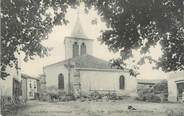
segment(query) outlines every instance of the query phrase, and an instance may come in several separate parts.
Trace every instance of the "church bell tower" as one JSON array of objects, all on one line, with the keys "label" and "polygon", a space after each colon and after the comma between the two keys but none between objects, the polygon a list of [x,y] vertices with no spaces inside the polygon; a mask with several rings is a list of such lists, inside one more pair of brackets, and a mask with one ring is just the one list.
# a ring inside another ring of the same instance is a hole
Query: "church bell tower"
[{"label": "church bell tower", "polygon": [[80,21],[79,13],[78,12],[76,22],[72,32],[70,36],[66,36],[64,41],[65,49],[65,59],[74,58],[78,56],[86,55],[87,54],[92,55],[93,51],[93,40],[88,38],[85,34],[84,32],[81,24]]}]

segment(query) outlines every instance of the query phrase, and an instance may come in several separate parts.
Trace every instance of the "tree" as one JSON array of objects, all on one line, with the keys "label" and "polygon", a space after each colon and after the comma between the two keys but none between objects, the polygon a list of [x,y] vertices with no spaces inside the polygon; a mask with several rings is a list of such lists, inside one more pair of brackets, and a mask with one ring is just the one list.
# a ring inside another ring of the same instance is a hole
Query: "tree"
[{"label": "tree", "polygon": [[21,52],[25,53],[25,57],[24,60],[26,61],[32,59],[33,59],[34,56],[38,56],[43,57],[47,55],[49,49],[45,47],[41,44],[41,41],[46,39],[48,38],[48,34],[52,31],[53,26],[58,25],[67,24],[68,21],[65,18],[65,12],[66,14],[68,6],[74,7],[78,4],[76,0],[2,0],[1,3],[1,78],[3,78],[7,76],[8,75],[5,71],[7,66],[14,66],[18,69],[17,64],[18,63],[17,59],[16,54]]},{"label": "tree", "polygon": [[[103,31],[100,37],[100,41],[104,44],[106,44],[110,50],[115,51],[113,52],[121,51],[121,63],[132,56],[132,50],[140,49],[141,54],[146,54],[151,46],[155,46],[159,42],[162,47],[163,56],[156,62],[157,68],[161,67],[163,71],[167,72],[169,71],[184,70],[184,0],[90,0],[92,1],[85,0],[86,5],[87,9],[93,7],[98,11],[98,13],[101,17],[106,23],[109,28]],[[145,57],[151,60],[151,57]]]},{"label": "tree", "polygon": [[[149,51],[150,46],[155,45],[159,41],[162,45],[163,57],[157,62],[157,66],[162,68],[164,71],[179,70],[183,70],[184,66],[184,47],[183,43],[184,39],[183,14],[183,0],[83,0],[87,8],[94,7],[97,9],[99,14],[106,23],[109,29],[103,31],[101,38],[102,43],[108,45],[109,49],[115,51],[121,50],[122,61],[132,56],[131,54],[133,49],[141,48],[142,53]],[[2,0],[1,3],[1,76],[2,78],[7,76],[4,71],[5,71],[7,66],[17,65],[17,59],[15,54],[21,52],[21,51],[25,53],[25,61],[32,59],[36,56],[44,57],[48,52],[48,48],[44,47],[40,42],[48,38],[48,34],[52,31],[53,26],[61,24],[67,24],[68,21],[65,18],[65,14],[69,6],[74,7],[80,3],[76,0]],[[54,13],[48,13],[52,11]]]}]

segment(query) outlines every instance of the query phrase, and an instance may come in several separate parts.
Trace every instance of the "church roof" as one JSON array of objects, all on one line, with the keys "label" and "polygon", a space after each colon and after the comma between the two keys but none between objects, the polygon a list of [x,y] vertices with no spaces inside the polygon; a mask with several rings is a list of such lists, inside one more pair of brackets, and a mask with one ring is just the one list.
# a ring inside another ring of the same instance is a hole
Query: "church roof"
[{"label": "church roof", "polygon": [[54,65],[67,64],[69,61],[74,63],[76,68],[86,68],[101,69],[115,69],[113,68],[112,68],[110,63],[109,62],[95,57],[90,55],[82,55],[84,56],[80,56],[73,58],[72,58],[59,62],[57,62],[57,63],[45,66],[46,67],[52,66]]},{"label": "church roof", "polygon": [[78,13],[75,25],[71,34],[72,37],[79,38],[83,38],[87,39],[88,38],[85,34],[82,27],[80,20],[79,13]]},{"label": "church roof", "polygon": [[71,60],[75,62],[76,67],[81,68],[89,68],[104,69],[111,69],[111,66],[109,62],[103,60],[90,55],[83,55],[85,56],[80,56],[73,59]]}]

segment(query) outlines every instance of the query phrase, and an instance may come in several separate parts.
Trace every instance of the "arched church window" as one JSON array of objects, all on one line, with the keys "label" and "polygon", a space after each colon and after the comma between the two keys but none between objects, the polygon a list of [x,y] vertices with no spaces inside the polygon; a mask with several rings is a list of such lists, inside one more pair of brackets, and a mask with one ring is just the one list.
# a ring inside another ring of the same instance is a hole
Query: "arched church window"
[{"label": "arched church window", "polygon": [[86,53],[86,47],[85,43],[82,43],[81,45],[81,49],[80,53],[81,55],[85,55]]},{"label": "arched church window", "polygon": [[119,79],[119,88],[121,89],[125,89],[125,78],[122,74]]},{"label": "arched church window", "polygon": [[79,46],[77,42],[76,41],[73,45],[73,57],[79,56]]},{"label": "arched church window", "polygon": [[58,89],[64,89],[64,75],[62,73],[58,75]]}]

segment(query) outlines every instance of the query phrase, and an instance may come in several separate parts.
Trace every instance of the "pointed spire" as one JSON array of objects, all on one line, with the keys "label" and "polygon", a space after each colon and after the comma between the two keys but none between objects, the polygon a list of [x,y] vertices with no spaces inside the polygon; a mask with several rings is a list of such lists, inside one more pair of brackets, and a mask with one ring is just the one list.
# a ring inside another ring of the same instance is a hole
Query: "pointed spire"
[{"label": "pointed spire", "polygon": [[87,37],[84,33],[80,20],[79,11],[77,13],[77,17],[75,25],[71,34],[73,37],[80,38],[87,38]]}]

